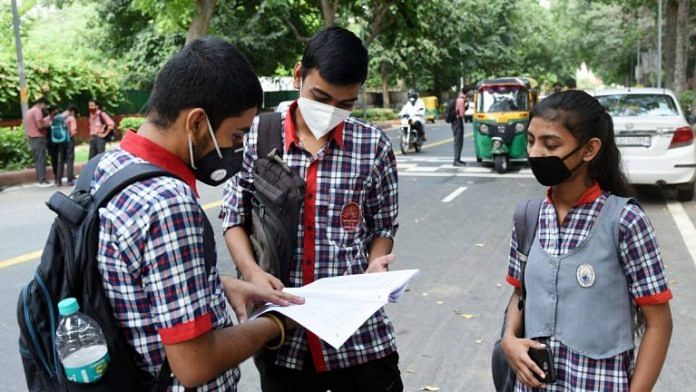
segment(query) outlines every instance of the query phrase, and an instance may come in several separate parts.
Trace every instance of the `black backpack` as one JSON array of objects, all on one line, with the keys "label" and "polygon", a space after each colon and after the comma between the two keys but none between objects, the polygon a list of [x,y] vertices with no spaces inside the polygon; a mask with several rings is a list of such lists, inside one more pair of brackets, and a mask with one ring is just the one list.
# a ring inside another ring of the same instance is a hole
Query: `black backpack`
[{"label": "black backpack", "polygon": [[456,110],[456,99],[453,99],[448,102],[445,112],[445,121],[448,123],[452,123],[457,119]]},{"label": "black backpack", "polygon": [[[145,163],[128,165],[114,174],[104,182],[93,196],[89,193],[90,184],[99,160],[104,154],[100,154],[89,161],[81,173],[74,191],[68,196],[60,192],[53,193],[46,205],[58,215],[52,226],[39,264],[32,279],[21,291],[17,307],[17,314],[20,333],[19,347],[29,391],[68,391],[79,390],[102,391],[164,391],[171,382],[171,371],[166,358],[158,376],[154,377],[137,366],[139,355],[128,343],[117,324],[109,301],[102,286],[102,277],[97,268],[97,252],[99,228],[99,208],[105,206],[110,199],[130,184],[149,178],[174,175],[156,166]],[[104,375],[99,381],[89,384],[77,384],[66,379],[55,345],[55,334],[59,319],[57,303],[67,297],[75,297],[80,305],[80,311],[95,320],[101,328],[106,340],[110,356],[110,363]],[[206,269],[209,273],[215,259],[215,248],[212,227],[204,215],[204,240]]]},{"label": "black backpack", "polygon": [[259,116],[257,147],[257,158],[253,171],[254,192],[251,196],[252,215],[250,223],[247,228],[257,261],[261,268],[279,278],[285,285],[289,285],[290,270],[297,241],[297,230],[305,192],[305,181],[284,162],[282,154],[284,150],[281,134],[282,128],[281,113],[265,113]]},{"label": "black backpack", "polygon": [[[533,199],[519,202],[514,213],[514,224],[517,243],[516,252],[523,256],[521,262],[521,276],[522,292],[520,302],[517,307],[524,313],[524,302],[526,295],[524,283],[524,273],[526,265],[526,259],[532,246],[537,228],[542,199]],[[492,353],[492,359],[491,363],[493,380],[497,392],[512,392],[514,389],[516,375],[514,371],[507,361],[505,354],[501,346],[502,335],[505,329],[506,308],[501,334],[501,338],[496,341]]]}]

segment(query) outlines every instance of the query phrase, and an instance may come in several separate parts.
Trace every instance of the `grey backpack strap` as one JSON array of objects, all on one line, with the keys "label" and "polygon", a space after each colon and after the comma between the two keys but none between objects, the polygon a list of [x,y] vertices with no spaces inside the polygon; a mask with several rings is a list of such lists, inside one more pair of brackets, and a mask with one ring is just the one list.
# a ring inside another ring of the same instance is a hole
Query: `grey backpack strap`
[{"label": "grey backpack strap", "polygon": [[282,143],[282,114],[277,112],[271,113],[264,113],[259,116],[257,144],[257,158],[265,158],[275,148],[281,156],[284,150]]},{"label": "grey backpack strap", "polygon": [[525,256],[528,256],[530,250],[534,239],[537,227],[542,200],[540,199],[536,199],[532,200],[526,200],[518,202],[514,215],[514,224],[517,243],[517,251]]}]

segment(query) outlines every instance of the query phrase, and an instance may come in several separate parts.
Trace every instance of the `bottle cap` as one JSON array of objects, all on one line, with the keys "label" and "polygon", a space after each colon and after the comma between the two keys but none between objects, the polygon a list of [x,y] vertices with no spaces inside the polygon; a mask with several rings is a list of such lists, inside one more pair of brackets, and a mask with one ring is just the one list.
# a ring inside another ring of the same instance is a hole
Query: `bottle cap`
[{"label": "bottle cap", "polygon": [[59,313],[62,316],[68,316],[78,312],[79,310],[79,305],[76,299],[72,297],[64,299],[60,301],[58,305]]}]

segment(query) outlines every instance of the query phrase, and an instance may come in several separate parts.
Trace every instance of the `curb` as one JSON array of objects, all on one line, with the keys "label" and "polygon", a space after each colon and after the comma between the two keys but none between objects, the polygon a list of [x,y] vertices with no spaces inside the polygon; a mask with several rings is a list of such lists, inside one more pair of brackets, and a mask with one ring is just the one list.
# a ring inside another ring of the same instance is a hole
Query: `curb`
[{"label": "curb", "polygon": [[[0,187],[8,187],[28,184],[37,182],[36,177],[36,172],[34,168],[29,168],[15,171],[0,173]],[[47,181],[52,182],[54,178],[53,172],[51,166],[47,164],[46,173]],[[76,178],[86,163],[81,163],[79,164],[75,164],[74,169],[74,173]]]}]

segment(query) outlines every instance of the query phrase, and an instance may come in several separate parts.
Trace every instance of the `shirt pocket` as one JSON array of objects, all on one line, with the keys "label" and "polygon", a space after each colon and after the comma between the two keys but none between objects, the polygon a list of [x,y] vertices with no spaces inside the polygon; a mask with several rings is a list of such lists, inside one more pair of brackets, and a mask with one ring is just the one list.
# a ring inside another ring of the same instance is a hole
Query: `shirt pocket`
[{"label": "shirt pocket", "polygon": [[365,192],[361,189],[345,189],[331,188],[329,194],[329,202],[327,218],[326,233],[329,243],[340,248],[350,248],[361,244],[366,228],[365,224],[363,202],[364,204]]}]

